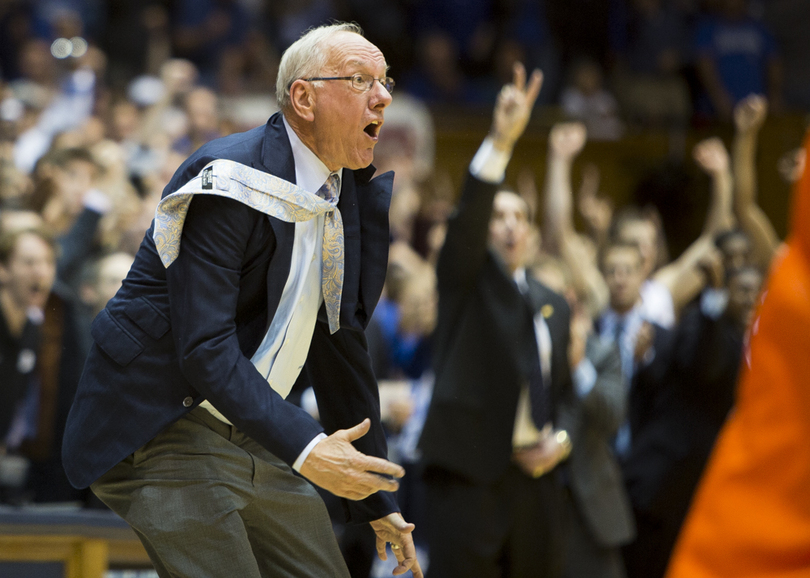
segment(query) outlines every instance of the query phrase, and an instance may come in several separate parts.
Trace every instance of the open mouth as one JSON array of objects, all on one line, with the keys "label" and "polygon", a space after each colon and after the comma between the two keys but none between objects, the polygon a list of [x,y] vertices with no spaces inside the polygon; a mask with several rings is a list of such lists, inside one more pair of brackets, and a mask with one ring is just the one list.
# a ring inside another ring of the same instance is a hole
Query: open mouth
[{"label": "open mouth", "polygon": [[377,140],[379,135],[379,131],[381,126],[381,121],[373,121],[364,128],[364,132],[369,135],[372,139]]}]

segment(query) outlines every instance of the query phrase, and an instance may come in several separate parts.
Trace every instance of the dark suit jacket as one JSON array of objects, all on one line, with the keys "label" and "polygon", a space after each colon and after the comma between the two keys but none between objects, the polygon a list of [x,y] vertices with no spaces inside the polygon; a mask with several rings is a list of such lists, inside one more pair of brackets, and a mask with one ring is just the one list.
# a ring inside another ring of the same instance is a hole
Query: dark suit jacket
[{"label": "dark suit jacket", "polygon": [[565,300],[529,276],[529,299],[524,297],[497,257],[488,248],[488,224],[497,187],[469,176],[456,212],[449,222],[446,240],[437,265],[439,308],[434,340],[435,388],[420,443],[426,467],[437,466],[480,484],[492,483],[504,474],[511,460],[513,430],[521,384],[526,382],[538,350],[532,317],[546,305],[547,321],[552,340],[551,389],[555,409],[572,394],[568,361],[569,309]]},{"label": "dark suit jacket", "polygon": [[743,331],[740,326],[724,316],[714,320],[703,315],[698,305],[693,305],[685,311],[673,338],[674,347],[660,384],[653,411],[638,432],[625,465],[629,488],[636,507],[647,513],[680,525],[718,434],[733,404],[735,387],[743,348]]},{"label": "dark suit jacket", "polygon": [[[193,199],[185,221],[179,257],[168,269],[162,266],[149,229],[122,288],[92,324],[93,344],[67,425],[63,448],[65,469],[73,485],[85,487],[206,398],[238,428],[290,465],[322,427],[303,410],[281,398],[258,373],[249,359],[257,349],[276,310],[289,273],[295,224],[282,222],[229,198],[203,196]],[[371,180],[373,168],[344,172],[339,206],[345,225],[345,274],[340,316],[341,330],[330,336],[324,308],[320,311],[308,358],[299,380],[310,382],[317,395],[323,425],[328,432],[358,424],[365,416],[372,419],[372,431],[354,444],[363,453],[384,457],[387,449],[379,417],[379,398],[366,347],[364,329],[381,293],[387,264],[389,205],[393,173]],[[164,191],[164,196],[178,189],[215,158],[230,159],[295,182],[293,154],[280,114],[275,115],[262,127],[213,141],[200,148],[180,167]],[[351,518],[360,521],[375,519],[397,509],[391,494],[378,493],[363,501],[350,503]]]},{"label": "dark suit jacket", "polygon": [[566,429],[576,442],[568,460],[569,484],[577,507],[596,542],[603,547],[619,546],[629,542],[635,534],[632,512],[619,466],[613,454],[612,441],[626,414],[627,396],[625,381],[621,368],[621,359],[617,345],[591,334],[586,345],[586,357],[590,360],[597,372],[597,380],[590,392],[578,401],[571,410],[562,414],[560,426]]}]

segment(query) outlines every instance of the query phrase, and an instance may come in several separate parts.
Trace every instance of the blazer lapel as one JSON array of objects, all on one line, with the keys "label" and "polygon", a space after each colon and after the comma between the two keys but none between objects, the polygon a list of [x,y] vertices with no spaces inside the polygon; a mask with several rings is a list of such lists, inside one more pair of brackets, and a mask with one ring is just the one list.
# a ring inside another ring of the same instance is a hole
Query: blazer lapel
[{"label": "blazer lapel", "polygon": [[362,273],[359,278],[359,292],[354,314],[357,321],[364,329],[370,319],[382,292],[387,269],[390,238],[388,214],[392,195],[394,173],[390,171],[372,179],[375,169],[372,165],[355,173],[356,191],[360,236],[360,261],[362,265]]},{"label": "blazer lapel", "polygon": [[[289,276],[295,232],[295,224],[286,222],[267,216],[276,238],[276,249],[268,267],[267,280],[268,304],[267,329],[274,316],[279,304],[284,287]],[[254,159],[253,168],[259,169],[289,181],[295,184],[295,166],[291,147],[282,118],[281,113],[276,113],[267,121],[260,158]]]}]

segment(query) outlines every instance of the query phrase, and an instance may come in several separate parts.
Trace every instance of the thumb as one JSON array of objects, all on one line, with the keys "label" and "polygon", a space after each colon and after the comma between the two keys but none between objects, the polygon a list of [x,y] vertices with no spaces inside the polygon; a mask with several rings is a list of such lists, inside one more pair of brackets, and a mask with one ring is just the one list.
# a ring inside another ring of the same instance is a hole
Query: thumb
[{"label": "thumb", "polygon": [[369,431],[371,423],[369,418],[365,418],[361,423],[346,430],[344,430],[346,439],[351,442],[360,438],[364,436]]},{"label": "thumb", "polygon": [[404,533],[411,533],[415,528],[415,524],[407,522],[400,513],[395,512],[387,517],[387,521],[398,531]]}]

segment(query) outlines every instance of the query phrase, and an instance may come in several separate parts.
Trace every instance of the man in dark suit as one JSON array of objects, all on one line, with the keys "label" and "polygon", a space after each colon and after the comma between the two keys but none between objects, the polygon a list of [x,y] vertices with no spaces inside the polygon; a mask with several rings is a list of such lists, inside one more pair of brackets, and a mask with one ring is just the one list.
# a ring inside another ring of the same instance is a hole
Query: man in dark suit
[{"label": "man in dark suit", "polygon": [[634,578],[653,576],[651,562],[660,558],[653,548],[657,542],[656,521],[650,521],[648,504],[651,499],[648,484],[644,483],[659,466],[655,460],[635,459],[639,444],[643,445],[643,433],[654,418],[657,408],[662,402],[662,392],[673,349],[673,332],[651,322],[646,314],[641,294],[644,277],[641,252],[637,244],[613,241],[603,249],[602,266],[610,296],[609,306],[598,319],[598,332],[603,339],[618,345],[621,357],[622,369],[629,383],[627,395],[628,417],[619,428],[614,445],[622,466],[628,496],[632,505],[636,530],[635,540],[622,547],[627,577]]},{"label": "man in dark suit", "polygon": [[694,493],[719,433],[734,402],[735,387],[744,347],[744,334],[751,321],[763,276],[756,268],[746,266],[729,272],[724,289],[722,267],[714,273],[717,286],[705,290],[698,301],[685,310],[674,336],[675,349],[669,362],[653,413],[638,433],[624,468],[643,536],[634,549],[636,566],[634,576],[656,578],[664,576],[674,546]]},{"label": "man in dark suit", "polygon": [[[351,521],[372,523],[381,557],[389,541],[400,564],[394,572],[421,575],[410,533],[414,527],[403,520],[391,495],[403,470],[387,461],[376,387],[363,330],[379,298],[386,270],[391,173],[371,181],[373,151],[393,85],[382,53],[353,25],[337,24],[311,30],[284,53],[276,87],[281,112],[260,128],[210,142],[191,156],[174,175],[122,288],[92,324],[93,345],[68,422],[63,448],[66,473],[77,488],[89,485],[100,498],[130,523],[144,544],[160,576],[347,576],[324,505],[312,487],[293,472],[344,498]],[[305,381],[316,390],[323,427],[301,409],[283,399],[297,381]],[[306,206],[330,209],[295,217]]]},{"label": "man in dark suit", "polygon": [[571,448],[566,433],[555,428],[558,406],[572,394],[568,359],[569,310],[565,300],[527,274],[523,266],[530,237],[529,209],[522,198],[499,187],[514,145],[526,125],[542,79],[538,70],[527,84],[524,69],[516,67],[514,83],[503,88],[495,108],[492,129],[473,160],[457,211],[449,222],[446,240],[437,266],[439,302],[434,363],[436,384],[420,443],[425,464],[431,577],[556,576],[561,569],[563,542],[561,522],[564,493],[554,468]]}]

